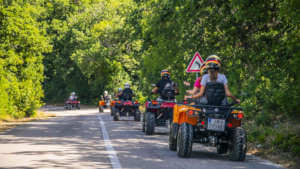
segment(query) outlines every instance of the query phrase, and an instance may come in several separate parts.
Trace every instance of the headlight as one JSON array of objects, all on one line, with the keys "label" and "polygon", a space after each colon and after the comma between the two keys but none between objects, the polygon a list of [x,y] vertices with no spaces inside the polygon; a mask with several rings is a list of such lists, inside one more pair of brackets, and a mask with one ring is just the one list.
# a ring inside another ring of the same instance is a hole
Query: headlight
[{"label": "headlight", "polygon": [[215,112],[219,112],[219,109],[217,108],[214,109]]}]

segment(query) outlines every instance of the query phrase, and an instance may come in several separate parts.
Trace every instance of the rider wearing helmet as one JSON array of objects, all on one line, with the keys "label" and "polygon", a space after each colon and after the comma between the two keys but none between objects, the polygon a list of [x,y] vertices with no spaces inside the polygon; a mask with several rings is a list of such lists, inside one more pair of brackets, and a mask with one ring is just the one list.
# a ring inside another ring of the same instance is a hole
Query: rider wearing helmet
[{"label": "rider wearing helmet", "polygon": [[[175,99],[175,94],[176,94],[180,93],[178,91],[177,84],[171,80],[170,79],[170,74],[168,70],[165,69],[161,71],[161,80],[157,83],[155,87],[152,91],[152,93],[158,93],[160,94],[160,98],[164,100],[171,99]],[[171,91],[173,92],[171,97],[167,96],[167,92],[169,91]]]},{"label": "rider wearing helmet", "polygon": [[104,93],[103,97],[106,104],[108,104],[110,100],[108,93],[109,92],[105,90]]},{"label": "rider wearing helmet", "polygon": [[193,90],[187,90],[187,93],[193,95],[191,94],[195,94],[200,90],[201,86],[201,80],[203,75],[207,73],[206,65],[204,64],[203,64],[200,69],[200,77],[198,77],[194,83],[194,85]]},{"label": "rider wearing helmet", "polygon": [[207,74],[202,77],[201,84],[200,92],[191,96],[191,98],[198,98],[203,96],[205,91],[206,84],[209,82],[218,82],[224,84],[225,93],[227,97],[230,97],[235,101],[239,103],[240,103],[240,100],[233,96],[230,91],[228,87],[228,84],[226,76],[223,74],[219,73],[220,66],[221,66],[219,57],[218,57],[214,55],[208,58],[205,64],[208,71],[208,74]]},{"label": "rider wearing helmet", "polygon": [[73,100],[72,101],[77,99],[77,97],[75,92],[71,92],[69,98],[69,100]]},{"label": "rider wearing helmet", "polygon": [[132,100],[133,94],[132,88],[131,90],[130,88],[130,84],[129,83],[125,83],[124,85],[124,89],[121,96],[123,100]]},{"label": "rider wearing helmet", "polygon": [[108,91],[104,91],[104,97],[108,96]]}]

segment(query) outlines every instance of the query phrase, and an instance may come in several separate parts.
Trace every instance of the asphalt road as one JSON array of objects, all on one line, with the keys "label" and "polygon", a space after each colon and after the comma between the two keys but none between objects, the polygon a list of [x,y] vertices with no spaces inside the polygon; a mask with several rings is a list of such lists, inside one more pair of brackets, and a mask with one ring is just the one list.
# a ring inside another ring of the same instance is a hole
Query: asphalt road
[{"label": "asphalt road", "polygon": [[117,122],[113,121],[107,109],[105,113],[100,114],[96,108],[88,108],[80,110],[70,110],[66,111],[61,108],[48,107],[47,112],[56,113],[57,117],[44,120],[26,123],[8,131],[0,133],[0,168],[71,168],[81,168],[85,169],[90,168],[101,168],[162,169],[166,168],[171,169],[279,169],[281,167],[268,161],[252,156],[248,155],[245,162],[236,162],[230,161],[226,155],[218,155],[215,148],[203,146],[199,144],[194,144],[192,158],[178,158],[176,154],[168,149],[168,129],[164,128],[158,128],[155,135],[151,136],[146,136],[141,130],[141,123],[123,119]]}]

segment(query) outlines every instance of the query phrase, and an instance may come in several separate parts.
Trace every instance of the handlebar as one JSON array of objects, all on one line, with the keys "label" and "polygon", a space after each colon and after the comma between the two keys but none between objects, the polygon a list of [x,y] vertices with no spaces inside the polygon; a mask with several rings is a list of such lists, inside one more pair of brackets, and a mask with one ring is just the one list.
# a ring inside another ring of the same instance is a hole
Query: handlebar
[{"label": "handlebar", "polygon": [[[233,102],[227,105],[221,106],[217,106],[202,104],[194,104],[196,105],[184,104],[183,102],[183,105],[186,105],[191,106],[197,108],[230,108],[238,110],[242,110],[242,108],[236,107],[231,107],[234,105],[238,104],[238,102]],[[189,99],[186,100],[189,101]]]}]

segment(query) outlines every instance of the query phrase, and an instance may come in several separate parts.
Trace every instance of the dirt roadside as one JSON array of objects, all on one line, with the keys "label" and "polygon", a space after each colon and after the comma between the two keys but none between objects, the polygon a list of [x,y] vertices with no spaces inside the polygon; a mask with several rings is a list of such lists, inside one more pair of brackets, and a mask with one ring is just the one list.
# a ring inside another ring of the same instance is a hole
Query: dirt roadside
[{"label": "dirt roadside", "polygon": [[55,117],[56,115],[52,113],[46,112],[44,112],[41,108],[40,111],[39,109],[34,117],[30,117],[18,119],[11,119],[1,120],[0,118],[0,132],[2,132],[15,127],[19,125],[24,124],[24,123],[34,121],[46,119],[51,117]]}]

